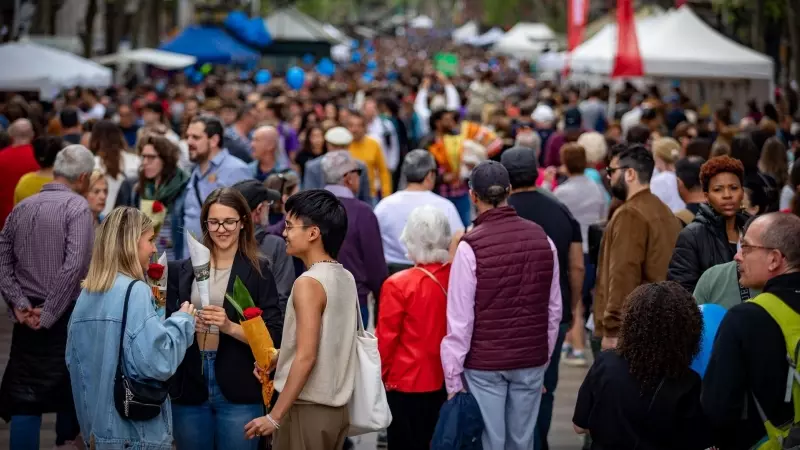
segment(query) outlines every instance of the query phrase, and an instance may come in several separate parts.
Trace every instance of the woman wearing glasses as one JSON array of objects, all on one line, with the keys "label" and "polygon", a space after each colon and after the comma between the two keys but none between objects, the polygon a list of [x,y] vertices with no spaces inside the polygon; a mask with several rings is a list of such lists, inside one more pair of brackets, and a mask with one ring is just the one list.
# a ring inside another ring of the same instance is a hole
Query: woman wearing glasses
[{"label": "woman wearing glasses", "polygon": [[283,318],[280,310],[275,282],[267,260],[259,257],[250,210],[244,197],[235,188],[220,188],[211,193],[204,203],[201,214],[202,242],[211,251],[210,274],[210,304],[203,307],[198,292],[190,259],[171,262],[168,269],[167,316],[174,312],[182,301],[189,299],[199,310],[195,338],[173,380],[170,395],[173,402],[174,437],[178,450],[256,450],[258,442],[245,439],[244,427],[251,420],[264,414],[260,383],[252,377],[254,359],[239,322],[239,318],[233,306],[225,299],[225,295],[232,293],[235,280],[240,277],[256,304],[263,312],[262,316],[273,339],[276,347],[280,347]]},{"label": "woman wearing glasses", "polygon": [[708,204],[701,204],[693,222],[686,226],[679,235],[668,270],[667,280],[678,281],[688,292],[693,292],[700,277],[706,270],[716,265],[732,261],[737,251],[737,245],[742,230],[749,216],[742,211],[745,192],[743,185],[744,177],[744,166],[739,160],[726,156],[719,156],[709,160],[701,166],[700,179]]},{"label": "woman wearing glasses", "polygon": [[190,176],[179,167],[180,148],[167,137],[151,134],[144,134],[137,143],[137,151],[142,161],[138,177],[128,179],[123,183],[116,201],[116,206],[130,206],[140,209],[153,220],[156,226],[156,245],[160,251],[166,251],[168,260],[182,259],[183,255],[183,194]]}]

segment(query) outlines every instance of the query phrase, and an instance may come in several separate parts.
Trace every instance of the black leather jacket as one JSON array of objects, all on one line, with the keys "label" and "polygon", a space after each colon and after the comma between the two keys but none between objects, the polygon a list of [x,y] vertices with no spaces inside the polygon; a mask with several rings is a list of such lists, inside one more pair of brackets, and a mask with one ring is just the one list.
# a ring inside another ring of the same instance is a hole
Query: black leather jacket
[{"label": "black leather jacket", "polygon": [[[700,277],[704,271],[713,266],[732,261],[735,255],[728,240],[725,224],[725,218],[707,204],[702,204],[693,222],[686,226],[680,233],[668,269],[667,280],[677,281],[692,294]],[[736,227],[742,229],[749,216],[743,213],[738,213],[736,217]]]}]

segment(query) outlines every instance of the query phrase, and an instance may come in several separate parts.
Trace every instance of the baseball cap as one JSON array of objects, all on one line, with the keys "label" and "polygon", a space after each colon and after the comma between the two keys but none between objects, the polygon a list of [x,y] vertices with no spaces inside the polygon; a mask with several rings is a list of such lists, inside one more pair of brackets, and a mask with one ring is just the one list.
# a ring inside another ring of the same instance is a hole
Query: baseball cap
[{"label": "baseball cap", "polygon": [[564,117],[565,129],[580,129],[582,125],[582,116],[578,108],[571,108],[565,112]]},{"label": "baseball cap", "polygon": [[265,201],[275,202],[281,200],[281,194],[277,191],[265,187],[264,184],[256,180],[244,180],[233,185],[232,187],[240,192],[248,202],[248,205],[252,211]]},{"label": "baseball cap", "polygon": [[341,147],[347,146],[351,144],[353,137],[349,130],[340,126],[332,128],[325,133],[324,138],[327,142],[333,145]]},{"label": "baseball cap", "polygon": [[470,188],[476,193],[478,197],[484,199],[498,195],[503,191],[507,192],[510,188],[510,181],[509,174],[505,167],[499,162],[491,160],[480,162],[472,171],[470,179]]},{"label": "baseball cap", "polygon": [[322,171],[326,182],[331,183],[339,182],[345,175],[351,172],[360,170],[360,167],[356,161],[347,151],[337,151],[333,152],[329,152],[322,157],[321,164]]},{"label": "baseball cap", "polygon": [[536,173],[538,169],[538,163],[535,150],[527,147],[515,146],[503,152],[501,156],[501,163],[508,173]]}]

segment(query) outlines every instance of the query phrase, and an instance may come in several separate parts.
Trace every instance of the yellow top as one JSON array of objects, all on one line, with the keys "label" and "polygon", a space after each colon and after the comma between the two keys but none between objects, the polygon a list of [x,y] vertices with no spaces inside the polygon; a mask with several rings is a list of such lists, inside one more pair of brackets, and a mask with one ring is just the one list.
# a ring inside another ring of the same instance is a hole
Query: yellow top
[{"label": "yellow top", "polygon": [[349,149],[351,156],[363,162],[367,167],[367,172],[369,179],[371,196],[376,198],[376,185],[375,181],[376,177],[380,177],[382,198],[388,197],[392,192],[392,177],[386,165],[385,159],[379,144],[372,137],[365,137],[360,141],[353,141],[350,145]]},{"label": "yellow top", "polygon": [[39,175],[35,172],[31,172],[22,176],[15,187],[14,196],[14,206],[26,198],[31,196],[40,192],[41,188],[46,184],[54,180],[52,177]]}]

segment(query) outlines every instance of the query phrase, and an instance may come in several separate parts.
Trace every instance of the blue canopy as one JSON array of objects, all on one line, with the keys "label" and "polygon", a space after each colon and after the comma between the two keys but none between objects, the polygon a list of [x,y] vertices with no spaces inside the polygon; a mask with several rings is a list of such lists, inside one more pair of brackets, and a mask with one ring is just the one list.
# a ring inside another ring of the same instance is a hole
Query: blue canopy
[{"label": "blue canopy", "polygon": [[230,63],[240,63],[257,60],[261,57],[258,52],[239,42],[220,28],[214,27],[193,25],[184,29],[178,36],[160,46],[162,50],[195,56],[198,64],[209,63],[225,64]]}]

